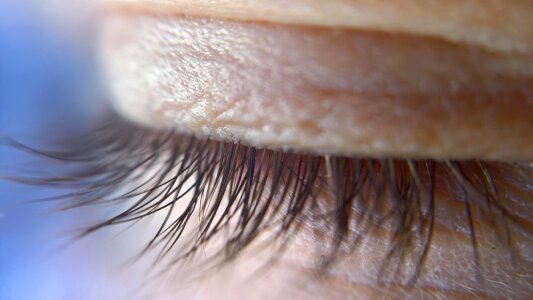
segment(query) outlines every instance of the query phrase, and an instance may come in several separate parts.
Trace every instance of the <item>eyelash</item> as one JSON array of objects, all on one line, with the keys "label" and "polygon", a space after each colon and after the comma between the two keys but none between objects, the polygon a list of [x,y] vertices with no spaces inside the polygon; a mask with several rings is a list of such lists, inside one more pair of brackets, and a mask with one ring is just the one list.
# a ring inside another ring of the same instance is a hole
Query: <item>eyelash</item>
[{"label": "eyelash", "polygon": [[[304,226],[322,223],[333,238],[324,242],[323,248],[329,250],[317,268],[324,271],[345,255],[355,250],[366,234],[385,223],[390,224],[390,245],[380,272],[382,279],[394,269],[393,279],[401,272],[402,265],[409,256],[417,262],[415,270],[405,283],[414,284],[422,271],[431,244],[435,220],[436,190],[446,188],[461,191],[460,199],[464,204],[474,259],[479,262],[473,214],[487,221],[511,253],[515,252],[507,223],[515,221],[515,216],[502,204],[492,172],[492,166],[480,161],[451,161],[376,159],[320,156],[255,148],[233,143],[216,141],[179,134],[173,131],[159,131],[138,126],[112,114],[104,125],[86,136],[71,142],[70,151],[54,152],[36,150],[8,139],[3,140],[10,145],[69,166],[60,177],[38,177],[22,176],[9,178],[23,183],[69,189],[74,192],[38,201],[64,201],[64,209],[104,204],[128,205],[124,211],[83,231],[79,237],[83,237],[103,228],[120,224],[129,224],[158,213],[164,216],[157,232],[143,250],[142,254],[158,249],[157,262],[176,250],[175,263],[188,260],[222,232],[230,233],[224,244],[209,259],[213,265],[231,262],[266,229],[272,230],[271,242],[281,241],[275,253],[280,254],[294,235]],[[186,249],[176,249],[177,242],[182,240],[195,213],[200,217],[191,240],[187,240]],[[172,217],[178,203],[186,200],[186,208],[176,217]],[[327,193],[321,201],[317,200],[318,193]]]}]

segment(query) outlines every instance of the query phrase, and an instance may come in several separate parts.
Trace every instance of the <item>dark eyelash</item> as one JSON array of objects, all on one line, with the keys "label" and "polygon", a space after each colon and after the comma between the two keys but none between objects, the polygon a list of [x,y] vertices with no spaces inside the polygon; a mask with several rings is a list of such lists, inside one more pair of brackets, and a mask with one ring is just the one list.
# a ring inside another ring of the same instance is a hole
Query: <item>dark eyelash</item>
[{"label": "dark eyelash", "polygon": [[[2,139],[13,146],[69,165],[62,177],[16,177],[9,178],[26,183],[74,190],[66,194],[39,201],[65,200],[63,209],[104,204],[119,204],[127,207],[123,212],[85,230],[80,236],[84,236],[105,227],[134,222],[155,214],[163,214],[164,218],[158,230],[144,248],[143,253],[158,250],[157,261],[175,251],[174,263],[188,260],[223,231],[231,234],[210,258],[213,265],[232,261],[267,228],[272,231],[271,242],[280,241],[277,253],[281,253],[295,234],[310,224],[325,223],[324,247],[327,251],[318,268],[325,270],[341,257],[355,250],[367,233],[385,223],[390,224],[390,245],[380,272],[383,281],[396,280],[407,260],[416,260],[416,268],[404,283],[413,284],[421,273],[431,244],[435,219],[435,192],[442,187],[441,178],[445,178],[446,184],[461,192],[470,234],[474,259],[479,263],[474,217],[480,217],[494,227],[494,232],[511,252],[516,253],[507,223],[515,221],[515,216],[502,204],[491,165],[480,161],[450,161],[375,159],[318,156],[310,154],[287,153],[204,139],[168,131],[156,131],[140,127],[113,115],[107,123],[90,134],[70,142],[72,151],[55,152],[34,150],[6,138]],[[196,213],[200,218],[192,237],[183,249],[176,249],[177,242],[184,238],[192,218]],[[176,217],[172,217],[178,203],[186,201],[184,209]],[[316,201],[319,193],[325,194],[326,201]]]}]

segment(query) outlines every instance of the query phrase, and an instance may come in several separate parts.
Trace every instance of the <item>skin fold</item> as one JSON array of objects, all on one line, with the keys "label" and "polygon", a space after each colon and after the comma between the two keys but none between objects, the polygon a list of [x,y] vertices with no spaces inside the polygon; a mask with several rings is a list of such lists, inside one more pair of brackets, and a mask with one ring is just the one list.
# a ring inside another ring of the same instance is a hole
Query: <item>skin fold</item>
[{"label": "skin fold", "polygon": [[394,35],[382,33],[252,24],[190,18],[158,18],[125,16],[108,19],[104,53],[116,105],[119,111],[148,125],[163,127],[171,126],[221,140],[231,140],[254,146],[331,154],[420,158],[478,158],[496,160],[530,160],[533,153],[533,70],[533,55],[496,53],[475,47],[409,35]]},{"label": "skin fold", "polygon": [[[315,271],[317,254],[327,237],[321,234],[321,224],[307,224],[274,267],[254,280],[254,270],[260,269],[272,254],[267,248],[245,254],[229,266],[175,290],[182,282],[180,278],[172,279],[162,292],[163,298],[220,299],[270,299],[293,294],[295,299],[470,298],[528,297],[532,295],[532,196],[531,189],[533,149],[533,37],[533,2],[496,0],[440,1],[403,0],[398,1],[338,0],[334,1],[254,1],[102,0],[102,59],[114,107],[123,116],[150,127],[167,128],[224,141],[233,141],[252,146],[321,154],[379,158],[470,159],[513,162],[508,164],[495,163],[497,188],[506,198],[505,204],[520,220],[510,225],[522,261],[518,265],[485,219],[475,219],[484,281],[479,280],[458,187],[450,187],[445,178],[436,196],[438,220],[430,255],[418,281],[410,288],[401,280],[390,280],[380,286],[378,272],[385,250],[384,241],[390,233],[386,226],[379,227],[367,237],[359,249],[317,279]],[[327,203],[328,194],[318,197]],[[515,161],[519,168],[509,168]]]},{"label": "skin fold", "polygon": [[272,22],[277,24],[306,25],[321,27],[350,28],[396,33],[406,33],[427,36],[433,36],[456,42],[463,42],[497,50],[526,52],[533,49],[533,24],[530,15],[533,4],[527,0],[450,0],[446,1],[424,0],[375,1],[371,0],[295,0],[291,1],[277,0],[266,1],[258,0],[99,0],[106,9],[170,15],[186,15],[248,21]]}]

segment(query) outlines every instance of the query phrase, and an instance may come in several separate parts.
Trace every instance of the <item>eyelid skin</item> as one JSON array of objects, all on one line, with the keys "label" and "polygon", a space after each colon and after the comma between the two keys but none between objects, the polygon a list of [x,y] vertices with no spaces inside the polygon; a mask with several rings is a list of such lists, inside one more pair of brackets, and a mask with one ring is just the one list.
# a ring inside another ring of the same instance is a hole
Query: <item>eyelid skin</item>
[{"label": "eyelid skin", "polygon": [[[198,249],[199,259],[210,251],[224,254],[240,248],[233,237],[247,242],[257,234],[268,239],[269,227],[275,235],[277,218],[262,214],[262,207],[280,201],[280,218],[294,221],[296,233],[286,236],[295,241],[287,251],[286,262],[282,260],[278,285],[260,278],[264,292],[248,284],[252,271],[237,279],[233,268],[228,275],[215,272],[217,288],[198,284],[218,298],[226,294],[220,290],[243,291],[230,283],[233,279],[250,290],[250,295],[261,298],[282,286],[293,291],[299,288],[284,277],[302,278],[302,285],[315,286],[315,282],[292,271],[316,272],[321,261],[328,261],[329,241],[347,231],[341,250],[348,256],[327,270],[325,290],[340,289],[338,299],[363,295],[404,298],[461,298],[470,293],[479,298],[530,294],[531,234],[516,222],[530,227],[531,201],[530,181],[513,180],[515,163],[495,163],[493,174],[481,160],[533,160],[533,56],[527,29],[512,32],[515,25],[529,22],[529,18],[508,19],[529,6],[526,2],[508,1],[504,11],[495,10],[503,1],[466,1],[461,3],[481,5],[480,11],[468,10],[457,1],[426,1],[393,2],[407,6],[395,18],[382,15],[383,27],[376,25],[378,17],[357,25],[322,22],[342,13],[337,9],[332,16],[319,14],[340,3],[372,5],[370,1],[320,1],[324,5],[309,15],[298,15],[303,4],[319,5],[319,1],[283,1],[291,4],[277,14],[254,10],[261,1],[234,1],[235,5],[249,3],[247,10],[215,11],[229,2],[152,1],[116,6],[108,11],[103,24],[102,57],[119,123],[101,134],[102,143],[87,153],[96,155],[95,169],[76,173],[88,175],[89,190],[96,178],[134,178],[136,173],[148,175],[148,179],[119,186],[129,201],[123,213],[101,224],[109,226],[143,218],[163,222],[149,244],[162,245],[174,257],[190,249]],[[201,234],[191,237],[192,243],[174,248],[175,233],[182,232],[183,216],[190,216],[199,223],[186,223]],[[211,234],[210,227],[229,243],[223,251],[203,243]],[[238,231],[201,217],[219,216],[224,220],[231,215]],[[264,216],[266,231],[248,231],[258,216]],[[238,269],[253,270],[240,262],[260,263],[252,256],[234,262]],[[302,299],[336,299],[320,291]],[[477,159],[461,167],[450,159]],[[524,263],[514,264],[514,248]],[[419,274],[415,285],[409,290],[412,274]],[[131,192],[144,194],[140,200],[129,197]],[[379,286],[381,279],[399,286]],[[413,158],[432,158],[413,165]],[[306,205],[324,210],[299,210]],[[379,270],[392,258],[385,274]],[[376,14],[384,8],[374,2]],[[301,153],[268,150],[293,149]],[[177,201],[184,211],[174,211]],[[511,226],[491,226],[512,221]],[[275,7],[285,7],[275,0],[271,2]],[[190,214],[197,207],[200,218]],[[428,13],[413,13],[417,7]],[[395,163],[391,158],[409,158]],[[254,256],[259,247],[249,247]],[[181,281],[171,287],[179,291]],[[287,177],[279,175],[278,170],[285,170]],[[394,215],[388,223],[383,216]],[[468,18],[478,13],[486,17]],[[362,233],[366,244],[359,244]],[[458,5],[457,12],[449,4]]]},{"label": "eyelid skin", "polygon": [[369,31],[279,25],[181,17],[144,16],[125,14],[107,18],[103,42],[103,56],[115,105],[121,113],[142,123],[157,127],[172,127],[221,140],[235,140],[253,146],[344,155],[361,155],[375,157],[440,158],[506,160],[533,160],[533,54],[527,53],[493,52],[483,47],[454,43],[437,38]]},{"label": "eyelid skin", "polygon": [[278,0],[265,1],[261,0],[99,0],[107,7],[113,9],[147,12],[168,15],[187,15],[201,17],[210,17],[248,21],[268,22],[282,24],[319,26],[323,27],[350,28],[395,33],[405,33],[442,38],[455,42],[462,42],[500,51],[516,51],[525,52],[533,50],[533,20],[531,16],[533,9],[533,2],[526,0],[448,0],[444,1],[410,0],[383,1],[365,0],[294,0],[290,1]]}]

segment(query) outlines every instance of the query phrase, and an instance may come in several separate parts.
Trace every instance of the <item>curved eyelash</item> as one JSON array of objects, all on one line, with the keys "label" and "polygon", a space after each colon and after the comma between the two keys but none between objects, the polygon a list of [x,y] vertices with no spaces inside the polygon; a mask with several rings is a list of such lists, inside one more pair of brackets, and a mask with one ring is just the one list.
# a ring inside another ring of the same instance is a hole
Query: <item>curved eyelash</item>
[{"label": "curved eyelash", "polygon": [[234,260],[267,229],[271,232],[270,241],[277,242],[278,253],[283,251],[293,237],[307,225],[319,223],[327,224],[323,248],[328,250],[319,267],[324,270],[344,255],[355,250],[367,234],[375,228],[390,225],[389,247],[380,272],[383,282],[397,279],[407,261],[415,261],[417,266],[405,283],[413,285],[421,272],[429,252],[433,236],[436,204],[435,195],[441,177],[461,192],[472,245],[473,258],[480,264],[474,217],[479,216],[489,222],[505,245],[514,253],[512,237],[507,224],[516,218],[503,206],[490,164],[479,161],[449,161],[374,159],[324,156],[283,152],[249,147],[234,143],[214,141],[176,133],[150,130],[130,123],[114,115],[108,123],[87,136],[72,141],[71,151],[56,152],[35,150],[5,138],[3,140],[13,146],[48,158],[66,163],[69,167],[61,177],[16,177],[9,178],[26,183],[68,189],[72,192],[38,201],[64,200],[63,209],[104,204],[119,204],[125,207],[122,212],[85,230],[80,237],[109,226],[132,223],[154,215],[162,216],[158,229],[141,254],[158,250],[156,261],[160,261],[170,254],[174,255],[171,263],[185,262],[223,233],[227,235],[223,244],[210,257],[215,265]]}]

